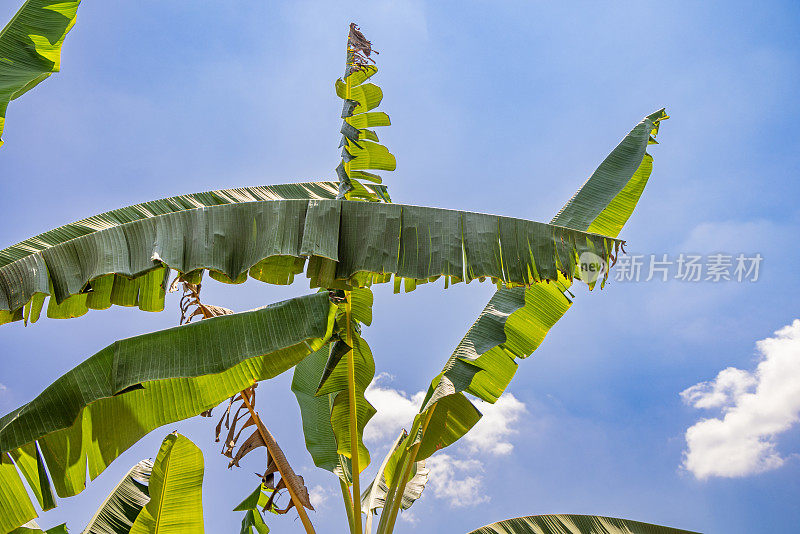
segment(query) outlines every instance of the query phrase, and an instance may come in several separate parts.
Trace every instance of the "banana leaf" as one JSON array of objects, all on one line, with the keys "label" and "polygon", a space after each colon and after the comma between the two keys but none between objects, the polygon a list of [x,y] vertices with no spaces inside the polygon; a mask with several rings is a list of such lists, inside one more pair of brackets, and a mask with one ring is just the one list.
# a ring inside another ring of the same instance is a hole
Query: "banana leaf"
[{"label": "banana leaf", "polygon": [[[356,53],[370,55],[369,41],[352,24],[348,40],[348,58],[345,77],[335,82],[335,92],[343,101],[341,134],[342,160],[336,171],[339,178],[339,194],[336,198],[345,199],[392,202],[387,195],[382,195],[380,191],[372,192],[365,189],[363,180],[380,183],[382,178],[364,170],[395,170],[396,166],[395,156],[384,146],[380,144],[377,135],[370,128],[390,125],[391,121],[386,113],[369,111],[379,106],[384,94],[378,85],[364,82],[375,74],[378,69],[373,65],[358,65],[354,62]],[[369,48],[362,48],[366,42]]]},{"label": "banana leaf", "polygon": [[149,490],[149,482],[154,465],[151,460],[145,459],[133,466],[104,501],[81,534],[128,534],[142,509],[150,501]]},{"label": "banana leaf", "polygon": [[359,287],[388,280],[391,274],[404,278],[431,280],[444,275],[454,282],[488,278],[511,287],[558,280],[559,275],[570,280],[578,273],[578,257],[589,251],[609,262],[622,242],[604,236],[513,218],[435,208],[347,201],[298,199],[234,203],[171,212],[118,224],[69,239],[38,243],[41,248],[0,267],[0,311],[0,322],[38,315],[46,295],[51,295],[48,317],[71,317],[81,315],[88,309],[105,309],[115,302],[155,311],[162,309],[168,268],[191,274],[207,268],[215,279],[232,283],[242,282],[249,276],[269,283],[287,283],[308,264],[307,273],[313,287]]},{"label": "banana leaf", "polygon": [[199,448],[186,437],[176,433],[168,435],[163,441],[153,466],[149,484],[150,499],[138,515],[130,530],[130,534],[203,534],[202,486],[204,470],[203,455]]},{"label": "banana leaf", "polygon": [[[434,411],[429,430],[407,438],[405,448],[395,453],[398,458],[415,443],[422,442],[416,459],[424,459],[434,452],[455,442],[477,423],[480,414],[462,393],[466,392],[491,403],[497,400],[509,384],[518,367],[517,359],[526,358],[536,350],[552,327],[566,312],[572,303],[568,295],[572,280],[560,275],[554,283],[499,289],[470,328],[446,363],[442,372],[432,382],[414,425],[418,428],[430,409]],[[631,130],[551,222],[582,231],[603,232],[615,238],[633,212],[652,171],[652,158],[646,151],[647,146],[654,143],[660,121],[668,118],[663,109],[646,117]],[[438,404],[453,396],[445,412]],[[389,468],[388,480],[393,480],[394,472]],[[442,423],[449,430],[443,434],[440,429]],[[443,421],[433,425],[434,420]]]},{"label": "banana leaf", "polygon": [[[394,457],[393,452],[400,447],[407,436],[403,431],[389,451],[374,478],[361,495],[361,512],[367,516],[365,530],[367,534],[371,533],[372,515],[378,515],[377,510],[384,507],[389,489],[386,477],[386,469]],[[428,480],[429,469],[425,468],[425,462],[423,460],[415,463],[411,478],[405,487],[401,500],[401,508],[405,510],[411,507],[414,502],[420,498]]]},{"label": "banana leaf", "polygon": [[[300,408],[306,446],[316,466],[332,472],[348,484],[352,483],[351,446],[349,421],[350,405],[348,390],[348,372],[347,359],[343,357],[350,348],[341,341],[323,348],[301,361],[295,368],[291,387]],[[370,462],[369,452],[363,442],[363,430],[375,413],[374,407],[366,400],[364,393],[374,377],[375,363],[370,347],[360,334],[360,323],[371,324],[373,293],[365,287],[351,292],[353,325],[352,333],[355,373],[359,466],[362,472]],[[340,308],[336,319],[341,331],[344,327],[345,315]]]},{"label": "banana leaf", "polygon": [[[167,198],[129,206],[84,219],[43,233],[0,251],[0,271],[31,255],[66,243],[77,238],[130,223],[177,212],[234,203],[292,199],[334,199],[338,185],[334,182],[308,182],[300,183],[218,190]],[[143,276],[133,279],[121,275],[107,276],[101,280],[96,280],[85,289],[90,293],[76,296],[60,304],[52,299],[47,309],[47,316],[55,318],[77,317],[84,314],[90,309],[104,309],[113,305],[136,306],[149,311],[161,311],[163,307],[167,269],[157,268]],[[0,304],[0,323],[23,319],[37,322],[47,293],[34,293],[26,308],[6,312]],[[294,274],[290,269],[283,279],[269,279],[273,283],[291,283]],[[255,269],[252,275],[266,280],[270,275],[269,269]],[[0,273],[0,303],[6,293],[3,275]],[[370,191],[379,191],[385,195],[385,186],[369,185]],[[194,275],[198,280],[203,273],[199,272]],[[281,262],[281,258],[275,258],[272,263]]]},{"label": "banana leaf", "polygon": [[34,521],[32,520],[27,523],[13,530],[10,534],[69,534],[65,523],[46,530],[44,530]]},{"label": "banana leaf", "polygon": [[[222,316],[118,341],[102,350],[59,378],[32,401],[0,419],[0,532],[5,532],[33,518],[30,500],[7,453],[32,455],[30,443],[38,444],[57,495],[63,497],[73,496],[85,489],[87,468],[92,481],[123,452],[149,432],[163,425],[200,414],[258,381],[277,376],[323,345],[332,334],[335,307],[330,306],[326,292],[283,301],[254,311]],[[34,473],[27,480],[49,480]]]},{"label": "banana leaf", "polygon": [[694,532],[629,520],[599,516],[559,514],[521,517],[509,519],[491,524],[472,531],[468,534],[614,534],[699,534]]},{"label": "banana leaf", "polygon": [[[67,1],[59,0],[27,0],[0,33],[0,138],[3,133],[7,108],[10,102],[30,90],[52,74],[60,70],[61,48],[66,35],[75,23],[80,0]],[[0,147],[4,142],[0,139]]]}]

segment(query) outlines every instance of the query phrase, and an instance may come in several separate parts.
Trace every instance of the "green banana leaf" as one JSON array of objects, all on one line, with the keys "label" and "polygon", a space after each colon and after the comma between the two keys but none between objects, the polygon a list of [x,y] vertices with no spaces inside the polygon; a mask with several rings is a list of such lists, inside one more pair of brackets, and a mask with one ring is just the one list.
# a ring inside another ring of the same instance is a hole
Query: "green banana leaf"
[{"label": "green banana leaf", "polygon": [[[135,221],[142,221],[173,213],[235,203],[295,199],[334,199],[338,185],[334,182],[307,182],[300,183],[218,190],[167,198],[129,206],[84,219],[46,232],[0,251],[0,324],[25,318],[35,322],[38,318],[47,293],[34,293],[24,309],[15,305],[14,311],[4,311],[2,303],[8,300],[7,293],[20,290],[4,283],[6,276],[11,275],[33,254],[56,247],[67,248],[72,240],[102,231],[109,231]],[[59,304],[52,298],[46,314],[53,318],[76,317],[84,314],[90,309],[105,309],[112,305],[136,306],[149,311],[161,311],[163,307],[167,270],[157,268],[142,277],[133,279],[122,275],[108,276],[94,281],[85,288],[89,293],[80,295]],[[268,269],[254,269],[252,275],[276,283],[292,283],[294,272],[286,267],[282,279],[271,277]],[[386,195],[385,186],[368,185],[370,191]],[[272,263],[281,262],[281,258],[274,258]]]},{"label": "green banana leaf", "polygon": [[[378,514],[378,509],[385,507],[386,500],[389,489],[386,479],[386,468],[394,458],[393,452],[401,447],[407,435],[406,431],[401,433],[387,454],[374,478],[362,493],[361,498],[361,512],[367,516],[365,528],[365,533],[370,534],[373,516]],[[405,510],[411,507],[414,502],[420,498],[428,480],[429,469],[425,468],[425,462],[423,460],[415,463],[411,477],[404,490],[401,500],[401,508]]]},{"label": "green banana leaf", "polygon": [[53,527],[47,530],[43,530],[35,521],[32,520],[27,523],[11,531],[10,534],[68,534],[66,523]]},{"label": "green banana leaf", "polygon": [[149,482],[154,465],[151,460],[145,459],[133,466],[104,501],[81,534],[128,534],[133,524],[144,506],[150,501],[149,490]]},{"label": "green banana leaf", "polygon": [[[318,293],[285,301],[252,311],[223,316],[118,341],[94,355],[58,379],[32,401],[0,419],[0,533],[12,529],[35,517],[30,500],[7,453],[35,455],[29,444],[37,442],[58,495],[65,498],[85,489],[87,468],[92,481],[115,459],[143,436],[160,426],[202,413],[257,381],[274,377],[293,366],[308,354],[320,348],[332,334],[335,307],[330,306],[327,293]],[[49,485],[48,479],[32,472],[27,480],[44,480]]]},{"label": "green banana leaf", "polygon": [[[234,509],[234,511],[244,511],[245,515],[241,524],[240,534],[253,534],[253,531],[258,534],[268,534],[270,530],[265,523],[259,509],[265,507],[269,504],[270,496],[265,491],[272,493],[275,489],[268,488],[261,484],[257,488]],[[274,509],[274,502],[272,506]]]},{"label": "green banana leaf", "polygon": [[381,183],[381,177],[363,170],[395,170],[396,164],[395,156],[384,146],[380,144],[377,136],[370,128],[391,125],[391,120],[385,112],[370,112],[379,105],[383,97],[383,92],[376,84],[363,83],[377,72],[377,67],[371,65],[360,67],[354,70],[351,48],[353,35],[351,30],[351,34],[348,38],[348,63],[344,79],[338,79],[335,83],[336,94],[344,100],[341,116],[343,120],[341,128],[342,138],[339,147],[344,147],[342,153],[342,161],[336,170],[339,178],[339,194],[337,198],[358,199],[376,202],[391,202],[387,195],[382,195],[380,191],[372,192],[365,190],[363,180]]},{"label": "green banana leaf", "polygon": [[[351,451],[347,359],[343,357],[348,347],[341,342],[323,348],[301,361],[295,368],[291,387],[300,407],[306,446],[316,466],[332,472],[349,485],[352,481]],[[367,288],[356,288],[351,293],[353,324],[352,333],[355,370],[359,466],[362,472],[370,462],[369,452],[363,442],[363,430],[375,413],[375,408],[364,398],[364,392],[375,376],[375,363],[370,347],[360,334],[360,323],[371,324],[373,293]],[[346,319],[341,304],[336,319],[339,331],[344,329]]]},{"label": "green banana leaf", "polygon": [[390,276],[429,280],[443,275],[455,281],[490,278],[509,287],[556,280],[559,275],[571,280],[578,271],[578,256],[590,251],[609,261],[622,242],[612,238],[514,218],[441,209],[380,203],[301,199],[225,204],[150,217],[103,229],[35,251],[0,268],[0,310],[7,310],[6,321],[21,317],[28,302],[30,315],[37,315],[45,295],[52,295],[50,308],[66,307],[67,313],[48,310],[48,315],[68,317],[108,307],[112,301],[138,302],[143,309],[162,309],[167,268],[189,274],[208,268],[214,278],[233,283],[244,281],[249,276],[267,282],[286,283],[293,275],[302,271],[307,258],[312,287],[362,286],[388,280]]},{"label": "green banana leaf", "polygon": [[203,455],[199,448],[186,437],[176,433],[168,435],[163,442],[154,463],[149,484],[150,499],[138,515],[130,530],[130,534],[203,534],[202,486],[204,470]]},{"label": "green banana leaf", "polygon": [[567,515],[559,514],[521,517],[509,519],[491,524],[472,531],[468,534],[615,534],[699,534],[694,532],[629,520],[599,516],[579,515]]},{"label": "green banana leaf", "polygon": [[[75,23],[80,0],[69,1],[59,0],[27,0],[0,33],[0,138],[3,133],[7,108],[11,100],[16,99],[37,85],[52,74],[60,70],[61,47],[66,36]],[[0,147],[4,142],[0,139]]]},{"label": "green banana leaf", "polygon": [[[422,442],[416,459],[423,459],[434,452],[453,443],[469,430],[480,417],[462,392],[467,392],[487,402],[495,402],[510,383],[518,366],[516,359],[530,356],[542,342],[552,326],[566,313],[573,302],[567,295],[572,280],[560,275],[555,283],[499,289],[470,328],[446,363],[442,372],[433,380],[414,425],[418,426],[429,410],[434,410],[434,418],[444,422],[449,431],[442,434],[439,424],[434,425],[432,420],[428,431],[420,435],[410,435],[406,442],[406,448],[395,453],[398,457],[415,443]],[[553,224],[570,225],[575,230],[606,233],[615,238],[633,212],[652,171],[652,158],[646,151],[647,146],[654,143],[660,121],[668,118],[663,109],[646,117],[630,131],[553,220]],[[437,405],[450,396],[455,397],[445,414]],[[394,472],[389,468],[388,480],[393,480]]]},{"label": "green banana leaf", "polygon": [[246,511],[245,515],[242,521],[240,534],[253,534],[254,529],[257,534],[269,534],[270,530],[264,521],[259,511],[251,509]]}]

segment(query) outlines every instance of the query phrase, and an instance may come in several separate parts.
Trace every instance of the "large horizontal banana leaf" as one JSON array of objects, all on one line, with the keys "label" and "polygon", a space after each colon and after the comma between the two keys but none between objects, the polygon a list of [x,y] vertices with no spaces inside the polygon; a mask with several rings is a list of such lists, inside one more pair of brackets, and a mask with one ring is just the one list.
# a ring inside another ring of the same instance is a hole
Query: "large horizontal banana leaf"
[{"label": "large horizontal banana leaf", "polygon": [[[0,33],[0,136],[2,136],[7,108],[10,101],[17,98],[60,69],[61,48],[66,35],[75,23],[80,0],[67,1],[61,0],[27,0],[11,20]],[[0,147],[4,143],[0,139]]]},{"label": "large horizontal banana leaf", "polygon": [[[325,292],[284,301],[253,311],[223,316],[118,341],[86,360],[54,382],[32,401],[0,419],[0,459],[8,459],[7,452],[22,458],[38,455],[31,443],[37,442],[50,475],[57,494],[61,497],[73,496],[85,489],[87,465],[91,479],[96,478],[113,460],[147,433],[163,425],[196,415],[214,406],[257,381],[277,376],[323,344],[332,333],[333,309]],[[4,460],[0,466],[0,532],[4,532],[32,518],[30,501],[13,466]],[[49,492],[49,482],[35,468],[23,472],[31,486],[48,485],[40,494]],[[37,458],[27,458],[23,465],[38,466]]]},{"label": "large horizontal banana leaf", "polygon": [[[516,358],[525,358],[536,350],[550,329],[569,309],[572,301],[565,295],[572,281],[561,276],[556,283],[498,289],[449,358],[442,373],[433,380],[415,425],[419,423],[428,410],[434,410],[433,417],[442,419],[450,432],[443,433],[432,423],[422,436],[408,436],[406,447],[420,440],[419,460],[457,440],[475,424],[480,416],[462,392],[467,392],[488,402],[495,402],[507,387],[517,370]],[[636,206],[652,170],[652,157],[646,153],[647,145],[653,143],[660,121],[668,118],[663,109],[644,118],[618,145],[552,221],[581,231],[600,232],[616,237]],[[440,404],[450,396],[454,397],[445,413]]]},{"label": "large horizontal banana leaf", "polygon": [[[336,195],[338,185],[334,182],[308,182],[210,191],[156,200],[114,210],[84,219],[46,232],[0,251],[0,272],[13,269],[9,266],[34,254],[57,246],[67,246],[68,242],[80,237],[121,226],[134,221],[139,221],[177,212],[235,203],[292,199],[333,199]],[[90,309],[105,309],[112,305],[137,306],[148,311],[161,311],[163,307],[167,270],[157,269],[135,279],[120,275],[107,276],[101,280],[93,281],[91,294],[79,295],[59,305],[52,299],[47,310],[48,316],[56,318],[75,317],[83,314]],[[46,293],[34,293],[24,314],[26,319],[37,321]],[[14,312],[4,311],[0,305],[0,323],[23,319],[23,309],[17,307]],[[6,293],[3,275],[0,273],[0,303]],[[290,283],[294,274],[284,275],[284,280],[270,280],[276,283]],[[369,185],[370,191],[379,191],[385,195],[385,186]],[[264,278],[269,275],[264,269],[254,275]],[[11,286],[7,291],[15,291]]]},{"label": "large horizontal banana leaf", "polygon": [[698,534],[688,531],[629,520],[599,516],[559,514],[521,517],[509,519],[488,525],[470,532],[469,534]]},{"label": "large horizontal banana leaf", "polygon": [[106,309],[112,302],[137,303],[144,309],[162,310],[167,268],[190,274],[208,268],[216,279],[241,283],[248,276],[267,282],[286,283],[303,270],[307,258],[312,287],[361,286],[388,279],[389,275],[426,281],[443,275],[454,281],[489,278],[509,286],[556,280],[560,276],[571,279],[577,270],[577,258],[584,252],[594,252],[607,260],[615,254],[620,241],[603,236],[521,219],[435,208],[347,201],[299,199],[232,203],[178,211],[117,224],[67,240],[45,243],[25,256],[0,267],[0,310],[5,310],[5,321],[21,318],[27,304],[26,314],[37,317],[45,295],[52,295],[47,315],[66,317],[81,315],[88,309]]}]

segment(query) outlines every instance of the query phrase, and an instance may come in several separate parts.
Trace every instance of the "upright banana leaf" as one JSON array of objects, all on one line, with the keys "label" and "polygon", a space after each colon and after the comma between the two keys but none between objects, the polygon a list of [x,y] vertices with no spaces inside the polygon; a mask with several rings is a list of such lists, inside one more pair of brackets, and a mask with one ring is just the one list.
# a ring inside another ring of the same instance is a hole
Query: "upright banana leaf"
[{"label": "upright banana leaf", "polygon": [[[364,491],[361,496],[361,512],[367,516],[365,533],[370,534],[373,516],[378,514],[378,509],[385,507],[389,487],[386,477],[386,469],[391,461],[396,461],[393,452],[401,447],[408,434],[402,432],[384,459],[373,480]],[[428,480],[429,469],[426,468],[424,460],[415,463],[411,479],[406,485],[401,500],[401,509],[408,509],[416,500],[420,498]]]},{"label": "upright banana leaf", "polygon": [[179,434],[170,434],[164,440],[154,463],[149,485],[150,500],[140,512],[130,530],[130,534],[203,534],[202,486],[204,470],[202,451],[187,438]]},{"label": "upright banana leaf", "polygon": [[694,532],[629,520],[599,516],[579,515],[561,515],[544,515],[513,518],[487,525],[470,532],[469,534],[613,534],[699,534]]},{"label": "upright banana leaf", "polygon": [[[340,341],[321,349],[303,360],[295,367],[292,388],[300,407],[306,446],[316,466],[331,471],[347,483],[352,482],[351,449],[349,422],[348,370],[346,358],[342,358],[348,347]],[[357,421],[359,452],[359,467],[362,471],[370,462],[369,452],[363,442],[363,432],[366,425],[375,413],[375,408],[364,398],[364,392],[375,375],[375,363],[369,346],[359,333],[360,323],[371,324],[373,298],[370,289],[354,289],[351,295],[353,306],[353,333],[356,388]],[[340,330],[344,329],[345,316],[341,308],[336,319]]]},{"label": "upright banana leaf", "polygon": [[[74,495],[84,490],[87,467],[92,481],[117,457],[147,433],[163,425],[202,413],[256,382],[277,376],[323,345],[332,334],[334,310],[324,292],[285,301],[252,311],[218,317],[118,341],[94,355],[58,379],[32,401],[0,419],[0,532],[7,532],[36,516],[15,467],[6,453],[35,455],[30,444],[37,442],[57,493],[61,498]],[[49,480],[32,473],[27,480]]]},{"label": "upright banana leaf", "polygon": [[578,273],[578,257],[589,251],[610,262],[621,242],[604,236],[521,219],[443,209],[368,202],[298,199],[233,203],[172,212],[115,225],[56,243],[42,243],[39,250],[28,250],[28,254],[0,267],[0,310],[5,310],[5,321],[22,318],[24,308],[35,319],[46,295],[51,295],[48,316],[71,317],[110,306],[112,302],[136,304],[147,310],[161,310],[168,268],[191,274],[207,268],[215,279],[233,283],[243,282],[249,276],[269,283],[288,283],[293,275],[302,272],[308,258],[307,274],[313,287],[358,287],[389,280],[389,276],[428,280],[444,276],[455,282],[489,278],[510,287],[558,280],[559,275],[570,280]]},{"label": "upright banana leaf", "polygon": [[343,118],[341,133],[342,160],[336,170],[339,180],[339,193],[337,198],[355,199],[390,202],[390,198],[379,190],[372,192],[364,185],[363,180],[381,183],[381,177],[366,170],[396,170],[396,160],[386,147],[380,144],[377,134],[369,128],[381,126],[388,126],[392,123],[385,112],[369,112],[379,105],[383,97],[383,92],[376,84],[364,83],[378,71],[371,56],[375,52],[369,42],[354,23],[350,25],[347,44],[347,59],[344,79],[338,79],[335,83],[336,94],[344,101],[341,117]]},{"label": "upright banana leaf", "polygon": [[[307,182],[300,183],[218,190],[161,199],[114,210],[84,219],[46,232],[0,251],[0,303],[9,292],[20,291],[14,285],[5,282],[8,276],[14,276],[15,271],[24,267],[21,262],[32,255],[55,247],[66,248],[72,240],[98,232],[113,229],[135,221],[141,221],[187,210],[193,210],[235,203],[295,199],[321,200],[335,198],[337,190],[336,182]],[[163,307],[167,271],[156,269],[145,276],[133,279],[123,276],[108,276],[101,280],[95,280],[84,289],[88,292],[58,304],[52,299],[47,311],[49,317],[59,318],[80,316],[90,309],[105,309],[112,305],[136,306],[149,311],[161,311]],[[15,305],[14,311],[4,311],[0,304],[0,324],[13,320],[29,319],[34,323],[38,318],[46,293],[34,293],[24,309]],[[268,278],[271,283],[291,283],[295,273],[290,269],[279,277]],[[261,278],[270,277],[270,272],[263,269],[252,275]],[[372,190],[384,190],[385,186],[367,186]],[[201,273],[196,273],[195,278],[199,279]],[[112,236],[106,235],[103,239],[107,240]],[[114,254],[110,249],[106,254]]]},{"label": "upright banana leaf", "polygon": [[[414,443],[421,442],[417,459],[423,459],[434,452],[455,442],[476,423],[480,416],[462,392],[467,392],[488,402],[496,402],[517,371],[517,358],[525,358],[536,350],[553,325],[566,313],[572,303],[567,295],[572,279],[560,275],[554,283],[499,289],[470,328],[446,363],[443,371],[433,381],[414,424],[418,427],[429,411],[441,423],[429,425],[427,433],[408,436],[405,448],[395,453],[398,457]],[[579,231],[600,232],[615,237],[633,212],[652,171],[652,157],[645,151],[648,145],[654,143],[660,121],[668,118],[663,109],[646,117],[632,129],[552,221]],[[442,401],[450,399],[446,409],[441,406]],[[389,468],[389,479],[396,474]]]},{"label": "upright banana leaf", "polygon": [[146,459],[134,465],[104,501],[81,534],[128,534],[142,509],[150,500],[149,491],[149,482],[153,468],[153,461]]},{"label": "upright banana leaf", "polygon": [[[75,22],[80,0],[67,1],[61,0],[27,0],[0,33],[0,138],[3,133],[7,107],[9,103],[34,87],[53,73],[60,71],[61,50],[63,41]],[[0,147],[4,142],[0,139]]]}]

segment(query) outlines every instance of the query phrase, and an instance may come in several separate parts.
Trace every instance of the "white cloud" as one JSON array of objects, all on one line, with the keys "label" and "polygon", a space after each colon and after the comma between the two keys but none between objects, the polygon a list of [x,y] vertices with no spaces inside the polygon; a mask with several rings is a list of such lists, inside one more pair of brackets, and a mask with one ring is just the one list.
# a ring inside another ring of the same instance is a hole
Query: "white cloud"
[{"label": "white cloud", "polygon": [[504,393],[493,405],[479,400],[474,402],[484,416],[463,438],[469,446],[472,453],[484,452],[499,455],[508,455],[513,449],[513,444],[506,438],[518,432],[513,426],[527,410],[525,404],[517,399],[510,393]]},{"label": "white cloud", "polygon": [[1,383],[0,384],[0,391],[3,391],[7,390],[7,386]]},{"label": "white cloud", "polygon": [[697,408],[718,408],[729,407],[757,384],[756,378],[751,373],[737,368],[729,367],[720,372],[715,380],[700,383],[686,389],[680,394],[685,403]]},{"label": "white cloud", "polygon": [[373,442],[393,440],[398,436],[402,428],[408,429],[418,411],[426,393],[422,391],[410,396],[403,391],[382,387],[380,383],[391,380],[391,376],[385,373],[380,373],[373,381],[365,392],[365,397],[376,408],[377,412],[373,418],[369,421],[364,431],[364,440]]},{"label": "white cloud", "polygon": [[399,519],[412,525],[415,525],[419,523],[419,519],[412,510],[404,510],[400,509]]},{"label": "white cloud", "polygon": [[[490,501],[484,491],[483,462],[470,456],[477,455],[506,455],[512,453],[513,445],[508,438],[517,432],[514,426],[527,411],[525,404],[509,393],[501,395],[496,403],[490,404],[477,399],[473,401],[484,417],[460,440],[461,446],[455,445],[450,454],[438,452],[426,460],[426,465],[430,470],[426,491],[438,499],[446,500],[451,507],[465,507]],[[425,397],[425,392],[421,391],[411,394],[382,385],[391,380],[391,375],[379,374],[366,390],[365,396],[378,411],[366,426],[364,435],[365,441],[388,442],[395,439],[402,428],[409,428]],[[417,519],[407,513],[402,518],[412,523]]]},{"label": "white cloud", "polygon": [[483,463],[474,459],[461,460],[444,453],[438,453],[426,460],[426,467],[430,468],[429,479],[427,486],[432,492],[435,497],[447,500],[452,507],[465,507],[489,501],[489,497],[482,491],[483,483]]},{"label": "white cloud", "polygon": [[316,485],[309,489],[309,497],[312,505],[316,508],[320,508],[325,506],[327,502],[331,497],[336,495],[336,492],[328,488],[326,488],[320,485]]},{"label": "white cloud", "polygon": [[715,380],[698,384],[683,391],[681,395],[686,403],[697,408],[719,408],[722,412],[721,417],[701,420],[686,431],[687,450],[684,454],[683,466],[699,479],[714,477],[741,477],[781,467],[785,461],[776,449],[776,436],[787,430],[800,419],[800,319],[777,331],[773,337],[758,341],[756,345],[761,357],[756,369],[752,373],[734,368],[728,368],[720,372]]}]

